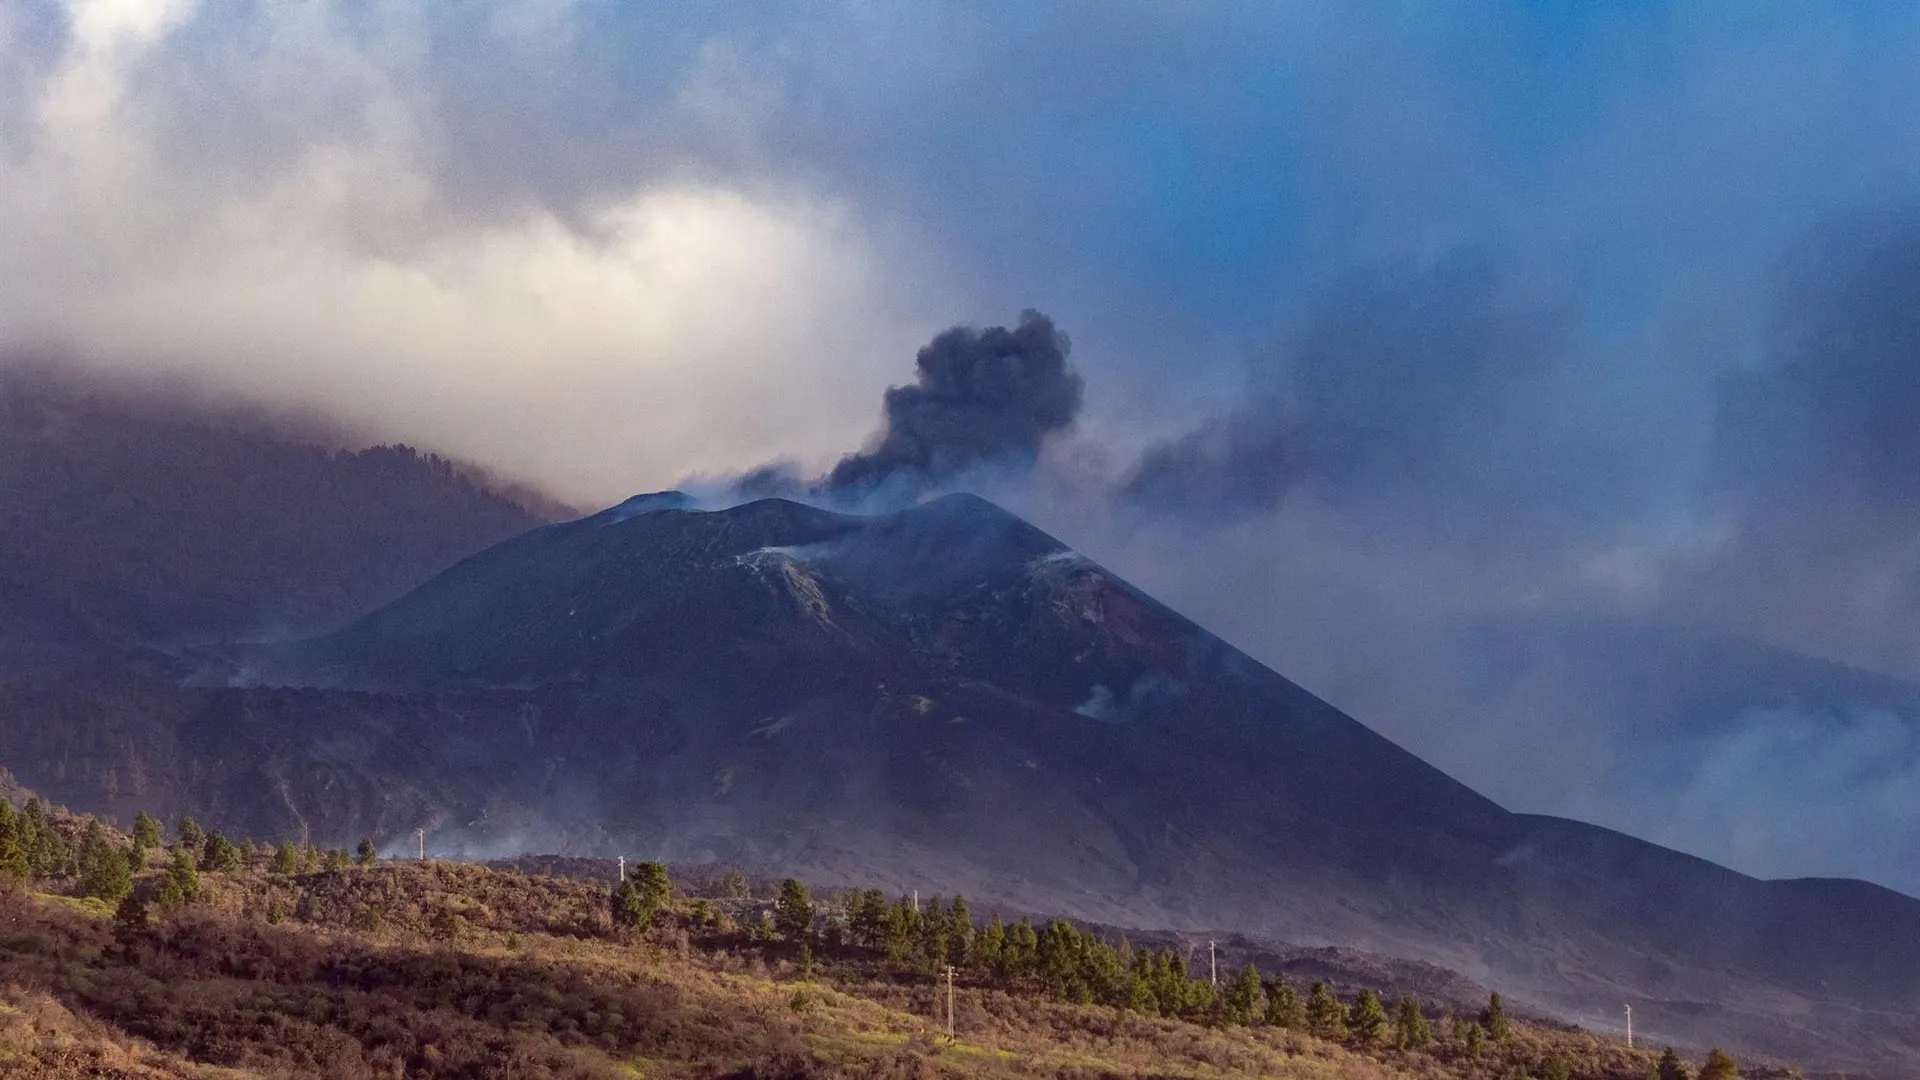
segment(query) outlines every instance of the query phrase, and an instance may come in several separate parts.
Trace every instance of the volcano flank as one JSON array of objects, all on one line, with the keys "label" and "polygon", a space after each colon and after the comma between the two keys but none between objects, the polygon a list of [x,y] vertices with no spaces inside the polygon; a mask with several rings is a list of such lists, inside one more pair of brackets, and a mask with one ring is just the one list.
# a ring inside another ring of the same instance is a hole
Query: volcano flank
[{"label": "volcano flank", "polygon": [[[734,860],[848,882],[880,880],[1137,925],[1214,927],[1360,946],[1448,965],[1568,1014],[1615,1011],[1622,994],[1664,1002],[1676,1037],[1720,1038],[1845,1061],[1920,1061],[1894,1031],[1893,1013],[1920,1004],[1920,902],[1861,883],[1756,880],[1601,828],[1505,811],[1201,629],[1031,525],[979,498],[953,494],[897,513],[860,518],[774,498],[709,513],[673,496],[646,496],[592,517],[536,529],[461,562],[400,599],[325,637],[246,656],[252,680],[412,705],[361,710],[390,753],[380,766],[438,818],[446,842],[481,852],[512,846]],[[1821,1020],[1782,1028],[1784,1009]]]}]

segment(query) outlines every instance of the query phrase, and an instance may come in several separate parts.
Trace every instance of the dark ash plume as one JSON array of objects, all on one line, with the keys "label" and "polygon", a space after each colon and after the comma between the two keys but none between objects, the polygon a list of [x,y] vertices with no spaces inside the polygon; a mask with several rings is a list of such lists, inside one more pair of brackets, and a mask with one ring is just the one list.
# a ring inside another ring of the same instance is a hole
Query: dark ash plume
[{"label": "dark ash plume", "polygon": [[1183,436],[1149,447],[1121,486],[1120,495],[1126,502],[1145,509],[1175,511],[1209,521],[1228,523],[1256,517],[1278,505],[1302,472],[1296,433],[1285,419],[1282,407],[1273,406],[1239,411],[1215,419]]},{"label": "dark ash plume", "polygon": [[1048,316],[1031,309],[1023,312],[1016,327],[953,328],[941,333],[917,353],[917,382],[890,388],[885,395],[886,426],[871,448],[843,458],[824,481],[825,492],[836,497],[861,496],[885,490],[908,498],[966,471],[982,467],[1032,467],[1047,436],[1071,427],[1081,405],[1084,380],[1067,362],[1070,344]]},{"label": "dark ash plume", "polygon": [[730,482],[730,494],[735,499],[747,501],[769,498],[803,499],[807,496],[808,486],[799,467],[790,461],[776,461],[750,470]]},{"label": "dark ash plume", "polygon": [[1299,484],[1310,483],[1335,502],[1406,496],[1485,501],[1500,512],[1541,488],[1530,473],[1539,463],[1510,455],[1500,435],[1517,413],[1538,417],[1523,401],[1532,386],[1561,357],[1566,313],[1516,295],[1506,265],[1490,251],[1468,245],[1427,266],[1378,268],[1349,277],[1320,298],[1290,342],[1275,372],[1246,402],[1188,434],[1148,448],[1121,486],[1121,498],[1135,506],[1221,522],[1249,519],[1273,509]]}]

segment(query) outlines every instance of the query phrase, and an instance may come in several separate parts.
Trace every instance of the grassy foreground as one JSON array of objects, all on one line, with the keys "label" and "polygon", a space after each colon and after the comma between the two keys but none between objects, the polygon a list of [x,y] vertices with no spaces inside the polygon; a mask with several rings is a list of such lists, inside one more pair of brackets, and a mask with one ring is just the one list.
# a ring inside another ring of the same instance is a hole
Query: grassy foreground
[{"label": "grassy foreground", "polygon": [[161,911],[140,902],[163,879],[158,868],[143,872],[126,907],[0,887],[0,1076],[93,1077],[1030,1077],[1560,1078],[1643,1080],[1656,1059],[1584,1032],[1515,1024],[1503,1039],[1474,1034],[1477,1022],[1435,1020],[1433,1041],[1418,1050],[1397,1049],[1390,1027],[1371,1038],[1324,1039],[1284,1027],[1175,1019],[1057,1000],[1043,991],[963,975],[953,990],[956,1039],[945,1038],[945,981],[850,947],[802,951],[767,934],[770,897],[674,895],[641,933],[614,927],[604,884],[457,864],[386,864],[285,875],[257,863],[204,875],[199,899]]}]

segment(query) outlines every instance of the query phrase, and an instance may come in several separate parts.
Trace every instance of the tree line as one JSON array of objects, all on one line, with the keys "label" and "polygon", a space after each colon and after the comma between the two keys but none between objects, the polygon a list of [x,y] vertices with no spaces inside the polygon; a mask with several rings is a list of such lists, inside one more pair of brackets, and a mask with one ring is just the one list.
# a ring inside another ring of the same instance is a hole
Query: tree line
[{"label": "tree line", "polygon": [[[975,919],[964,897],[888,900],[880,890],[856,890],[830,909],[816,904],[805,884],[787,878],[759,932],[786,945],[806,969],[815,952],[864,955],[903,973],[940,977],[950,968],[969,981],[1018,993],[1040,994],[1072,1004],[1102,1005],[1138,1013],[1216,1025],[1280,1027],[1348,1043],[1422,1049],[1436,1040],[1435,1026],[1418,1000],[1403,996],[1391,1008],[1370,989],[1345,1002],[1323,981],[1302,990],[1247,963],[1220,985],[1191,971],[1186,956],[1176,949],[1135,948],[1124,936],[1113,942],[1061,918],[1036,926],[1030,918],[1008,923],[996,915],[983,923]],[[672,889],[664,865],[642,862],[631,877],[615,886],[610,899],[616,926],[644,929],[665,906]],[[1477,1018],[1447,1018],[1447,1031],[1475,1056],[1487,1043],[1507,1040],[1512,1027],[1497,993]]]},{"label": "tree line", "polygon": [[[1512,1037],[1512,1024],[1498,993],[1475,1016],[1429,1019],[1421,1002],[1409,996],[1388,1004],[1370,989],[1344,1000],[1322,981],[1302,990],[1247,963],[1217,984],[1190,970],[1187,956],[1177,949],[1136,948],[1124,935],[1112,941],[1066,920],[976,920],[964,897],[891,900],[877,889],[851,891],[836,904],[818,905],[804,884],[787,878],[756,935],[783,944],[810,974],[816,952],[877,961],[901,974],[935,977],[948,971],[982,986],[1217,1026],[1274,1026],[1352,1045],[1421,1050],[1443,1036],[1471,1058]],[[75,818],[31,798],[19,809],[0,797],[0,879],[60,883],[70,894],[116,905],[116,922],[144,926],[154,905],[164,911],[195,902],[204,894],[200,875],[254,869],[281,876],[335,870],[377,862],[377,847],[364,838],[354,852],[282,842],[271,847],[232,840],[183,816],[169,841],[159,820],[139,812],[128,834],[117,833],[93,818]],[[609,919],[619,932],[645,932],[670,905],[675,891],[664,864],[643,861],[610,890]],[[1735,1080],[1733,1060],[1716,1049],[1698,1073],[1698,1080]],[[1649,1080],[1688,1080],[1689,1070],[1670,1050],[1651,1071]],[[158,878],[143,900],[135,897],[134,877],[153,870]],[[1564,1080],[1556,1071],[1549,1062],[1546,1080]]]},{"label": "tree line", "polygon": [[155,859],[165,860],[153,900],[164,909],[200,899],[202,872],[233,872],[255,863],[276,874],[289,875],[371,864],[378,856],[372,840],[364,839],[351,857],[344,849],[323,849],[284,841],[270,849],[246,840],[236,844],[220,832],[206,830],[190,817],[182,817],[169,844],[160,821],[144,812],[137,813],[130,831],[123,836],[92,817],[78,818],[51,810],[41,799],[31,797],[19,808],[0,798],[0,878],[28,882],[63,882],[74,896],[118,905],[133,900],[134,877],[154,867]]},{"label": "tree line", "polygon": [[[879,889],[855,890],[836,904],[817,904],[803,882],[784,879],[762,924],[749,930],[788,948],[809,974],[815,952],[864,955],[904,974],[935,978],[952,971],[976,983],[1016,993],[1034,993],[1072,1004],[1097,1005],[1216,1026],[1270,1026],[1356,1046],[1393,1046],[1409,1051],[1427,1048],[1443,1035],[1471,1059],[1514,1036],[1501,994],[1493,993],[1477,1015],[1429,1018],[1420,1000],[1401,996],[1391,1008],[1371,989],[1343,1001],[1325,982],[1315,981],[1303,992],[1282,978],[1265,976],[1250,962],[1219,984],[1190,971],[1187,957],[1177,949],[1136,949],[1124,935],[1113,942],[1062,918],[1037,927],[1031,919],[977,921],[963,896],[889,899]],[[644,932],[668,906],[674,890],[665,865],[646,861],[613,888],[609,900],[615,927]],[[1697,1075],[1697,1080],[1738,1080],[1734,1059],[1715,1048]],[[1695,1080],[1671,1048],[1649,1072],[1649,1080]],[[1556,1057],[1544,1063],[1545,1080],[1569,1080],[1570,1064]]]}]

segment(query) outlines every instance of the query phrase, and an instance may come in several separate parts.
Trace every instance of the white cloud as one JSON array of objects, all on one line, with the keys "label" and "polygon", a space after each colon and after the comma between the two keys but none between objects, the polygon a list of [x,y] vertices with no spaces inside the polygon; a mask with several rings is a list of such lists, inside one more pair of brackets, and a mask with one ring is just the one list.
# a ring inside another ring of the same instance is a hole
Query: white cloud
[{"label": "white cloud", "polygon": [[197,0],[66,0],[71,40],[65,63],[40,101],[40,121],[56,137],[84,137],[93,133],[114,114],[123,97],[128,67],[192,15]]},{"label": "white cloud", "polygon": [[[668,175],[638,175],[574,206],[508,199],[477,208],[436,167],[444,115],[419,76],[422,29],[403,12],[349,28],[337,4],[275,6],[231,26],[203,27],[192,49],[165,55],[166,38],[195,13],[188,3],[75,2],[64,50],[46,83],[27,152],[0,175],[13,195],[0,210],[0,230],[18,240],[0,252],[0,335],[9,344],[48,343],[95,367],[183,372],[256,400],[321,408],[371,437],[414,440],[548,485],[568,498],[607,501],[688,473],[749,465],[781,452],[826,460],[869,430],[878,393],[939,320],[916,296],[926,282],[901,235],[870,227],[842,202],[792,186],[742,185]],[[543,33],[568,34],[566,4],[505,8],[498,29],[521,47]],[[194,115],[179,94],[214,64],[232,100],[216,116]],[[720,112],[722,88],[707,81],[699,99]]]}]

